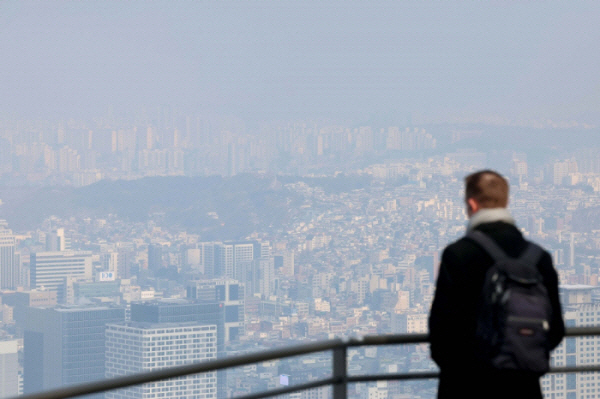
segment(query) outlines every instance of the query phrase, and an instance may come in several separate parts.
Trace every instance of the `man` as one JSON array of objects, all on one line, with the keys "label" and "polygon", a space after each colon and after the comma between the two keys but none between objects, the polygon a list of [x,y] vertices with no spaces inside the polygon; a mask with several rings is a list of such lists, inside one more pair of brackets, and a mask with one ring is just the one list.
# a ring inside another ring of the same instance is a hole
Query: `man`
[{"label": "man", "polygon": [[[481,247],[469,238],[464,237],[450,245],[443,251],[436,289],[429,320],[431,354],[440,369],[438,398],[542,398],[539,378],[522,372],[511,370],[498,371],[486,367],[476,355],[475,344],[475,333],[477,321],[477,308],[486,273],[494,261]],[[492,170],[483,170],[466,177],[465,198],[469,220],[468,230],[479,230],[491,238],[511,257],[519,257],[528,245],[507,209],[509,192],[508,183],[502,176]],[[552,308],[549,343],[550,349],[554,349],[560,342],[564,334],[564,327],[559,299],[557,274],[553,266],[551,257],[545,250],[537,265],[549,295]]]}]

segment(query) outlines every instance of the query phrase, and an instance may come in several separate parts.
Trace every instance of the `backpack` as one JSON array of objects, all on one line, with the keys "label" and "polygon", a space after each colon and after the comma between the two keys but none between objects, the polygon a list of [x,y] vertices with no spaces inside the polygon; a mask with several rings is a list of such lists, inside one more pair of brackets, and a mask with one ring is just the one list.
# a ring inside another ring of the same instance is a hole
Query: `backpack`
[{"label": "backpack", "polygon": [[511,259],[490,237],[477,230],[468,233],[467,237],[474,241],[493,258],[494,263],[486,273],[479,303],[475,340],[478,357],[488,366],[497,370],[517,370],[541,376],[549,370],[549,348],[548,339],[552,309],[549,296],[541,275],[536,266],[542,254],[542,248],[532,243],[528,243],[528,247],[520,257]]}]

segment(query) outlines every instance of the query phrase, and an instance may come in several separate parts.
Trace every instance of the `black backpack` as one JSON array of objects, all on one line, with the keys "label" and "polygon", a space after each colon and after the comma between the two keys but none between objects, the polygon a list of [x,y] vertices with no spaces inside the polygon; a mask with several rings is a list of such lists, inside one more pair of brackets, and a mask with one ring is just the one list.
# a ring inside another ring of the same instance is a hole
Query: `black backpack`
[{"label": "black backpack", "polygon": [[549,370],[549,348],[548,339],[552,309],[548,293],[541,275],[536,266],[542,254],[542,248],[532,243],[528,243],[528,247],[519,258],[511,258],[489,237],[482,232],[474,230],[468,233],[467,237],[474,241],[488,253],[495,262],[486,273],[478,310],[476,335],[477,355],[487,366],[497,370],[517,370],[538,375],[542,375]]}]

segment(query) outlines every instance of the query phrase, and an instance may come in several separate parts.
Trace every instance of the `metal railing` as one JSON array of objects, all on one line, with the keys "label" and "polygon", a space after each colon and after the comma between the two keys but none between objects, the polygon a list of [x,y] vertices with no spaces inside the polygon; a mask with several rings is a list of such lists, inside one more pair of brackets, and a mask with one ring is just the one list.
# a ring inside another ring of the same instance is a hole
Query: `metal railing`
[{"label": "metal railing", "polygon": [[[415,372],[392,374],[364,375],[347,375],[347,349],[351,347],[428,343],[428,334],[404,334],[402,335],[379,335],[347,340],[339,339],[288,347],[204,362],[103,380],[76,385],[43,392],[20,396],[19,399],[61,399],[102,392],[194,374],[210,372],[235,367],[239,367],[261,362],[326,351],[333,351],[332,377],[249,395],[235,397],[235,399],[256,399],[285,394],[329,385],[333,387],[333,399],[347,399],[347,384],[378,381],[428,379],[438,378],[440,372]],[[549,373],[566,373],[600,371],[600,364],[596,365],[553,367]],[[600,327],[574,327],[566,330],[566,337],[600,335]]]}]

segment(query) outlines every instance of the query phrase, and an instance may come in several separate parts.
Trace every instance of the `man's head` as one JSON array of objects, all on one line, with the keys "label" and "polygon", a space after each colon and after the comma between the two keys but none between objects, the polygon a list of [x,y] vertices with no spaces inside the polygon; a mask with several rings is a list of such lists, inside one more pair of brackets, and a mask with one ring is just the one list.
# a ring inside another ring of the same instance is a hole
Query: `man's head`
[{"label": "man's head", "polygon": [[481,209],[486,208],[506,208],[508,204],[509,190],[508,182],[502,176],[496,172],[491,170],[482,170],[469,175],[465,179],[465,200],[467,207],[467,212],[469,217]]}]

